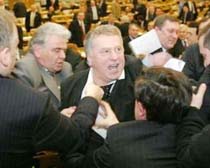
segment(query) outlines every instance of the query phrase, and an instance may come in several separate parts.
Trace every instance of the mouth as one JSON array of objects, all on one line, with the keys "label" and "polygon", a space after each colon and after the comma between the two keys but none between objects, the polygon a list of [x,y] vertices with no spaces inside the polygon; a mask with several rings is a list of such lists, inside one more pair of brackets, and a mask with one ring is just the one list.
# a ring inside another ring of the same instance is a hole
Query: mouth
[{"label": "mouth", "polygon": [[112,64],[114,65],[109,65],[108,68],[110,70],[117,70],[119,66],[119,64]]}]

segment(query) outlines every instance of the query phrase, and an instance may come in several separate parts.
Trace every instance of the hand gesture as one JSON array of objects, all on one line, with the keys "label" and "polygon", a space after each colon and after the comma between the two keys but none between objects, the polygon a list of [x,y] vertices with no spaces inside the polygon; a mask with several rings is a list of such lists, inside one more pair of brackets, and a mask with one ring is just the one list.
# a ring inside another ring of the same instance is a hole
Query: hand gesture
[{"label": "hand gesture", "polygon": [[90,96],[94,98],[99,102],[100,102],[103,96],[104,92],[102,88],[94,84],[88,84],[85,89],[85,94],[86,96]]},{"label": "hand gesture", "polygon": [[206,84],[202,83],[199,87],[197,93],[195,94],[193,94],[192,99],[190,106],[195,107],[199,109],[201,108],[203,102],[203,98],[206,90],[207,88]]},{"label": "hand gesture", "polygon": [[96,120],[95,125],[96,127],[101,128],[107,128],[111,126],[112,125],[119,123],[119,122],[115,115],[110,106],[107,102],[103,101],[100,102],[101,109],[102,107],[103,112],[98,115],[102,115],[102,117],[98,120]]},{"label": "hand gesture", "polygon": [[63,109],[61,112],[61,114],[62,114],[70,118],[72,115],[76,110],[76,106],[71,106],[71,107]]}]

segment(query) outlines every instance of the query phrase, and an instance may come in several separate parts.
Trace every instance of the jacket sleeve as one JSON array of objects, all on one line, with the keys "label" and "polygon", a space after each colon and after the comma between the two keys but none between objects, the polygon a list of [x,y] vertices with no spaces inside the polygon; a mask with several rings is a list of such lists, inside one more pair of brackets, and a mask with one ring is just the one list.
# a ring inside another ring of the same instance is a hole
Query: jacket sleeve
[{"label": "jacket sleeve", "polygon": [[95,120],[98,110],[98,102],[94,99],[90,97],[87,97],[81,100],[76,111],[71,118],[68,118],[58,112],[54,110],[49,100],[45,103],[45,107],[43,108],[43,112],[40,118],[34,131],[34,142],[36,151],[45,150],[52,150],[57,151],[63,154],[67,153],[73,153],[77,151],[85,142],[88,137],[90,127],[94,124]]},{"label": "jacket sleeve", "polygon": [[184,168],[194,167],[196,168],[205,166],[210,164],[209,155],[210,157],[210,147],[209,149],[210,143],[210,125],[205,126],[205,125],[204,121],[200,118],[199,113],[200,111],[195,108],[190,108],[187,114],[183,119],[181,123],[177,125],[177,158],[179,162],[179,167]]}]

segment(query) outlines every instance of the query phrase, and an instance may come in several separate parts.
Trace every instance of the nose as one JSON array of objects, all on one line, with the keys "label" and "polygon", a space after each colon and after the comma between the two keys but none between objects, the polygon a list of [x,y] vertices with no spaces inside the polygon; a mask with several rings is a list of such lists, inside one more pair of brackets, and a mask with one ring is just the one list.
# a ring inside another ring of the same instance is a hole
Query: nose
[{"label": "nose", "polygon": [[60,53],[59,57],[63,59],[65,59],[66,55],[65,51],[63,50],[61,50]]},{"label": "nose", "polygon": [[113,49],[111,52],[111,59],[116,60],[117,59],[119,54],[115,51]]},{"label": "nose", "polygon": [[174,38],[178,39],[176,38],[178,38],[178,34],[175,30],[175,32],[172,33],[174,34],[172,34]]}]

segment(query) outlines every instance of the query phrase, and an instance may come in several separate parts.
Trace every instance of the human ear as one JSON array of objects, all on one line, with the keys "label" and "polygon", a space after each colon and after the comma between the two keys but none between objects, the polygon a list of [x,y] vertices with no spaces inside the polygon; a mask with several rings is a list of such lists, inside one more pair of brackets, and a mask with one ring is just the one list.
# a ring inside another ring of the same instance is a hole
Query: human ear
[{"label": "human ear", "polygon": [[135,116],[137,120],[146,120],[146,110],[143,105],[140,101],[135,101]]},{"label": "human ear", "polygon": [[3,48],[0,52],[0,63],[5,67],[6,67],[10,66],[11,60],[11,53],[9,48]]}]

